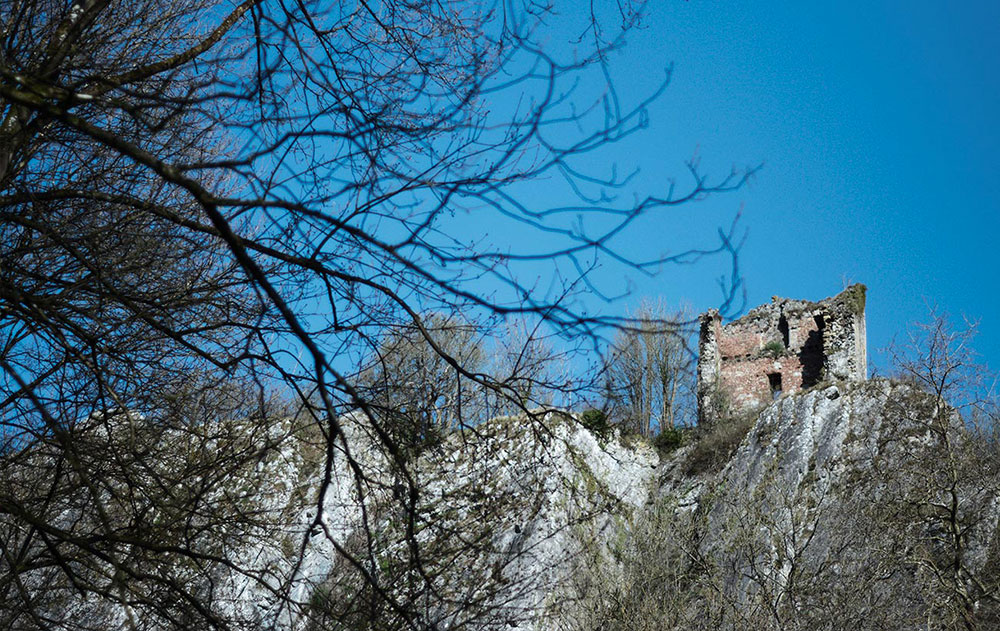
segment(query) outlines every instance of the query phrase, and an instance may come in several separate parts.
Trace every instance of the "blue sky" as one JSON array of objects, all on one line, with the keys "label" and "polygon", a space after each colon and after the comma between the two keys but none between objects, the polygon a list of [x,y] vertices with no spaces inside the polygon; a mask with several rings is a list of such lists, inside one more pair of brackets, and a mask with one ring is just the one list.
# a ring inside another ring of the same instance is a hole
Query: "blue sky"
[{"label": "blue sky", "polygon": [[[747,188],[646,219],[642,229],[628,236],[635,245],[664,251],[701,238],[710,243],[713,231],[742,209],[742,223],[748,234],[740,259],[750,306],[768,301],[772,295],[816,300],[838,292],[847,280],[868,284],[869,355],[876,366],[885,367],[880,350],[910,322],[926,317],[925,299],[954,315],[980,319],[977,348],[991,368],[1000,368],[1000,345],[995,252],[1000,231],[1000,121],[1000,3],[962,3],[960,11],[943,3],[735,3],[658,1],[651,6],[641,29],[632,33],[624,50],[612,60],[612,70],[623,98],[635,97],[653,88],[663,69],[673,63],[672,85],[650,109],[650,127],[594,160],[614,161],[621,171],[639,167],[635,189],[661,189],[671,175],[683,176],[683,161],[697,155],[708,174],[761,163],[763,168]],[[645,295],[686,302],[699,312],[719,301],[714,279],[726,271],[723,260],[680,269],[668,269],[655,279],[630,278],[631,297],[600,310],[623,310]]]}]

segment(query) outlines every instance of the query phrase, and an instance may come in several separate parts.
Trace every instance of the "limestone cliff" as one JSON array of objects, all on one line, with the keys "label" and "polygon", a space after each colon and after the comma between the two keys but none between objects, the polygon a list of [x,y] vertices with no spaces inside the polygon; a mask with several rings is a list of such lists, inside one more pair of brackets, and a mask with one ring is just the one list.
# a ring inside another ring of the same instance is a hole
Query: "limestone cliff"
[{"label": "limestone cliff", "polygon": [[[417,468],[421,496],[415,508],[416,530],[436,599],[423,610],[431,628],[581,629],[615,627],[607,615],[608,598],[623,608],[618,590],[643,577],[671,575],[684,580],[659,582],[643,598],[671,603],[667,620],[646,611],[646,628],[835,629],[947,628],[966,618],[978,620],[976,629],[996,619],[996,539],[998,479],[996,469],[951,410],[910,386],[883,380],[825,385],[779,399],[762,411],[719,470],[691,469],[705,435],[673,452],[658,455],[644,440],[592,432],[567,416],[550,414],[539,426],[515,418],[501,419],[424,455]],[[305,550],[300,589],[344,598],[354,577],[333,563],[331,544],[320,537]],[[389,574],[406,544],[399,510],[376,508],[375,548]],[[290,622],[293,629],[317,620],[315,611]],[[347,494],[338,490],[340,515]],[[929,618],[941,624],[918,625]]]},{"label": "limestone cliff", "polygon": [[[669,519],[650,513],[673,544],[653,546],[653,552],[678,564],[666,574],[681,577],[669,611],[646,612],[646,618],[660,616],[659,628],[810,629],[993,629],[998,623],[997,500],[1000,489],[995,443],[965,425],[955,412],[930,395],[886,379],[863,382],[830,384],[777,400],[761,412],[727,464],[719,472],[693,477],[680,473],[697,446],[682,449],[664,460],[669,473],[663,480],[655,506],[669,507]],[[639,543],[624,559],[650,573],[648,543]]]},{"label": "limestone cliff", "polygon": [[[268,436],[284,436],[280,453],[234,473],[225,488],[259,519],[246,532],[222,525],[211,541],[224,560],[210,568],[211,582],[203,591],[206,606],[233,628],[314,630],[331,628],[519,629],[830,629],[995,628],[1000,575],[996,545],[998,475],[992,442],[971,433],[951,410],[907,385],[879,380],[825,385],[777,399],[728,443],[711,443],[714,429],[704,428],[675,450],[660,454],[644,440],[588,430],[568,414],[549,414],[537,420],[499,419],[445,441],[410,463],[413,486],[398,478],[361,417],[343,419],[353,465],[338,451],[328,472],[319,448],[272,424]],[[40,572],[27,582],[50,623],[64,626],[162,628],[153,614],[111,599],[77,597],[73,587],[45,583]],[[203,581],[188,560],[177,558],[176,580]],[[88,519],[82,505],[64,526],[70,530]],[[169,449],[173,438],[160,434],[148,453]],[[384,593],[373,594],[362,573],[374,575]],[[719,449],[720,458],[704,461],[704,450]]]}]

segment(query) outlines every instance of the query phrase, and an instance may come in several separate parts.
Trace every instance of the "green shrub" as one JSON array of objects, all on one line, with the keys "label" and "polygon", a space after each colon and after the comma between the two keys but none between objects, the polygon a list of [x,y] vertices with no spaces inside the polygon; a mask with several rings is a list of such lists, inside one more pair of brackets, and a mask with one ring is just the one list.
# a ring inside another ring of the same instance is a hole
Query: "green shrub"
[{"label": "green shrub", "polygon": [[764,356],[777,357],[783,355],[786,349],[782,342],[775,340],[767,343],[763,346],[762,353]]},{"label": "green shrub", "polygon": [[866,303],[866,293],[867,287],[862,284],[855,284],[848,288],[841,294],[843,298],[844,303],[853,314],[860,315],[864,312]]},{"label": "green shrub", "polygon": [[580,417],[580,421],[582,425],[594,433],[604,435],[610,430],[610,425],[606,413],[601,410],[592,408],[583,412]]},{"label": "green shrub", "polygon": [[684,430],[674,427],[662,428],[653,441],[654,446],[660,451],[667,452],[674,450],[683,444],[684,440]]}]

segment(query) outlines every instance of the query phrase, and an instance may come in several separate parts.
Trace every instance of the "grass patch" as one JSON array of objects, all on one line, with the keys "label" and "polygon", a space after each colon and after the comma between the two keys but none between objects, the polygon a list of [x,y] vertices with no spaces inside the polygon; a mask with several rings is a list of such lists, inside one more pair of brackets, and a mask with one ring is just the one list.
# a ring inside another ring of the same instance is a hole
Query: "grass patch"
[{"label": "grass patch", "polygon": [[866,293],[867,287],[862,284],[854,284],[842,293],[844,303],[852,313],[859,315],[864,312],[866,304]]}]

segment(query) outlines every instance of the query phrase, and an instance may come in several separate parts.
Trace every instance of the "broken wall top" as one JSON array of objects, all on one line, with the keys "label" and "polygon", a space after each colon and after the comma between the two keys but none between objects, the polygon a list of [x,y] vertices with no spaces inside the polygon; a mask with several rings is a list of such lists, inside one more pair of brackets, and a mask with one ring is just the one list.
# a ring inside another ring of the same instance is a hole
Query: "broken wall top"
[{"label": "broken wall top", "polygon": [[[864,317],[866,287],[862,284],[855,284],[836,295],[820,301],[797,300],[773,296],[771,302],[753,308],[742,317],[722,326],[717,342],[719,355],[724,358],[758,355],[767,345],[772,345],[771,354],[776,354],[778,342],[788,351],[798,350],[809,341],[808,333],[819,328],[838,328],[838,324],[854,328],[856,320]],[[717,312],[709,311],[702,318],[720,319]],[[822,322],[817,322],[816,317],[822,317]]]}]

